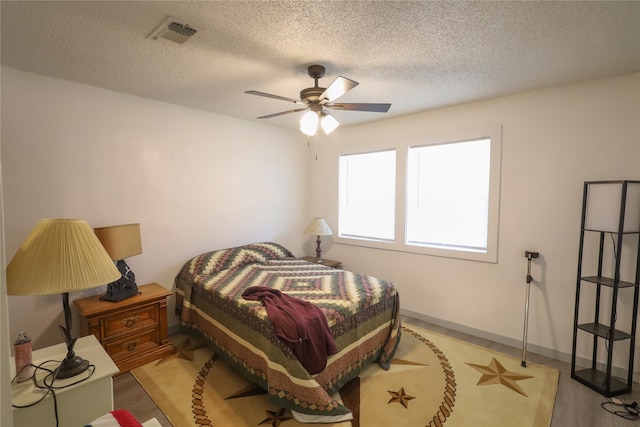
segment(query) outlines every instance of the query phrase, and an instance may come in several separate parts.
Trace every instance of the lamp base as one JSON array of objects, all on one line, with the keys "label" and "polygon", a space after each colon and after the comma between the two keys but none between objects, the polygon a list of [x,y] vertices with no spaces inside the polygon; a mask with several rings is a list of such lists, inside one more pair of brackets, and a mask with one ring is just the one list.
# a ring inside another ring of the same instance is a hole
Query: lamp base
[{"label": "lamp base", "polygon": [[316,262],[318,263],[322,263],[323,261],[321,255],[322,250],[321,249],[321,239],[319,235],[318,234],[316,241],[317,246],[316,249]]},{"label": "lamp base", "polygon": [[74,354],[72,357],[67,356],[63,361],[56,371],[55,376],[56,379],[63,379],[72,377],[78,375],[82,373],[88,369],[90,365],[88,361]]},{"label": "lamp base", "polygon": [[127,288],[112,286],[110,283],[106,294],[100,297],[101,300],[109,301],[114,302],[118,302],[136,295],[140,294],[138,288]]},{"label": "lamp base", "polygon": [[63,306],[65,318],[65,326],[59,325],[59,329],[62,334],[66,344],[67,349],[67,353],[65,358],[58,368],[54,372],[54,378],[62,379],[69,378],[82,373],[88,369],[90,365],[89,362],[76,355],[73,349],[78,338],[71,338],[72,316],[69,304],[69,292],[62,293]]}]

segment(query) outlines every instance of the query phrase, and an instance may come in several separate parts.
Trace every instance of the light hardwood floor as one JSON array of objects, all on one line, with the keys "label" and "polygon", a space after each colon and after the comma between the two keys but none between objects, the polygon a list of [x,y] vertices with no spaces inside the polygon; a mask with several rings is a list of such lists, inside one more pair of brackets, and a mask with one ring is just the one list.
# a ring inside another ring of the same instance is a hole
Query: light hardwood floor
[{"label": "light hardwood floor", "polygon": [[[630,421],[606,412],[600,405],[608,399],[570,378],[570,364],[542,356],[528,352],[526,362],[548,366],[560,370],[559,386],[554,409],[551,427],[621,427],[637,425],[640,421]],[[188,427],[186,426],[173,426],[167,419],[129,372],[114,378],[114,403],[116,409],[126,409],[132,412],[139,420],[143,421],[155,417],[163,427]],[[522,349],[511,347],[411,318],[403,317],[404,324],[417,326],[511,355],[518,358],[522,358]],[[640,400],[640,387],[636,383],[633,393],[616,397],[627,404]],[[379,427],[377,426],[362,426],[366,427]]]}]

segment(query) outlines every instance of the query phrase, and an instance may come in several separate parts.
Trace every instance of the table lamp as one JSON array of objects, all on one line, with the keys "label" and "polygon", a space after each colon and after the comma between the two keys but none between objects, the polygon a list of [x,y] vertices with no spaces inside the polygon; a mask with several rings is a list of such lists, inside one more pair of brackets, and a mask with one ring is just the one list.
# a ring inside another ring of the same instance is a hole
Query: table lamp
[{"label": "table lamp", "polygon": [[101,297],[102,300],[117,302],[136,295],[140,293],[135,282],[135,275],[123,259],[143,253],[142,249],[140,229],[140,224],[126,224],[93,229],[96,235],[111,258],[116,264],[117,268],[121,274],[120,279],[108,284],[106,294]]},{"label": "table lamp", "polygon": [[321,263],[323,262],[321,255],[321,240],[320,236],[325,236],[332,235],[332,232],[325,220],[322,218],[314,218],[304,231],[305,234],[316,235],[317,237],[316,244],[317,242],[316,253],[316,262]]},{"label": "table lamp", "polygon": [[625,233],[639,232],[640,228],[640,182],[636,181],[591,181],[585,183],[585,193],[586,199],[584,228],[588,230],[603,231],[613,233],[621,231]]},{"label": "table lamp", "polygon": [[76,355],[73,350],[77,338],[71,338],[72,316],[69,304],[69,292],[82,290],[101,286],[120,277],[120,273],[86,221],[77,219],[46,219],[40,221],[25,240],[6,268],[7,295],[44,295],[61,293],[66,326],[59,325],[67,346],[67,355],[55,372],[55,378],[69,378],[88,370],[89,362]]}]

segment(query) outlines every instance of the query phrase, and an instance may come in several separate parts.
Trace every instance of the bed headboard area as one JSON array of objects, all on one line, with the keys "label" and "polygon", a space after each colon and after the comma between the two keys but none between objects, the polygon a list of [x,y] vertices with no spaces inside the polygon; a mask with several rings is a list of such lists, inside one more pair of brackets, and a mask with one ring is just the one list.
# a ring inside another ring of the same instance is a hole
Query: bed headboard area
[{"label": "bed headboard area", "polygon": [[286,248],[274,242],[264,242],[249,244],[237,247],[211,251],[197,256],[188,261],[182,268],[175,281],[192,282],[194,278],[198,276],[211,274],[231,268],[237,267],[251,263],[260,262],[264,262],[283,258],[294,257],[294,255]]}]

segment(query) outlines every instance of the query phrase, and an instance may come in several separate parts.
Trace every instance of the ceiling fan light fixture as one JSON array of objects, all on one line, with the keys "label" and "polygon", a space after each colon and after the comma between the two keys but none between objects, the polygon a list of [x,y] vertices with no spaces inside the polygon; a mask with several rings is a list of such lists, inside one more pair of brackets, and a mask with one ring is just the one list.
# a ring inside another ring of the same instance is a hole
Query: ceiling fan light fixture
[{"label": "ceiling fan light fixture", "polygon": [[339,110],[373,112],[386,113],[392,104],[372,103],[341,103],[337,104],[333,102],[358,85],[358,82],[339,76],[326,88],[320,87],[317,80],[325,75],[325,68],[320,65],[310,65],[307,72],[315,81],[314,86],[303,89],[300,93],[300,100],[253,90],[246,91],[245,93],[299,104],[302,107],[258,117],[258,119],[266,119],[308,110],[300,120],[300,131],[309,136],[316,136],[319,123],[327,135],[339,126],[339,122],[327,112],[324,108]]},{"label": "ceiling fan light fixture", "polygon": [[320,122],[323,130],[325,134],[329,134],[338,127],[340,123],[331,115],[323,112],[322,117]]},{"label": "ceiling fan light fixture", "polygon": [[300,131],[309,136],[314,136],[317,131],[319,119],[318,113],[314,111],[307,111],[302,117],[300,121]]}]

